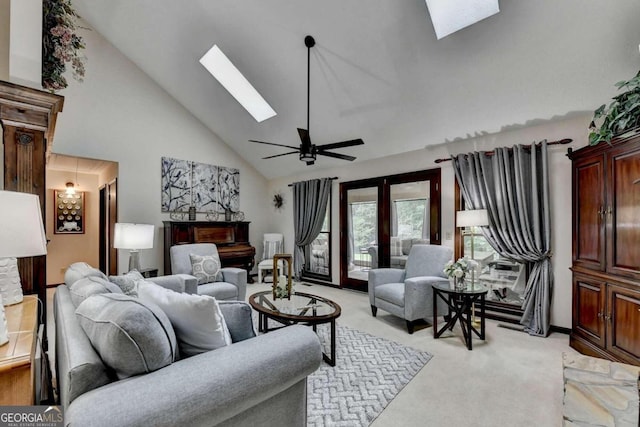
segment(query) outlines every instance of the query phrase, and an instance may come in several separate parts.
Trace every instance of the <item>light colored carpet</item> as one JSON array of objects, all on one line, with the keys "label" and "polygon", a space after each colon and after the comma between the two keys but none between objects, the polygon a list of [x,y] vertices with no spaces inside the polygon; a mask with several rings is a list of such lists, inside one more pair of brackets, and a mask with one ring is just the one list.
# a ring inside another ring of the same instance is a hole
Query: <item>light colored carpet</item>
[{"label": "light colored carpet", "polygon": [[[431,355],[383,338],[377,337],[345,326],[337,325],[336,350],[336,366],[332,367],[323,362],[319,369],[308,377],[307,387],[308,426],[318,427],[327,426],[343,426],[347,427],[368,426],[397,394],[421,369],[431,359]],[[318,333],[325,347],[325,353],[329,351],[329,338],[328,329],[319,325]]]},{"label": "light colored carpet", "polygon": [[[559,427],[562,423],[563,382],[562,377],[562,352],[576,352],[569,347],[569,335],[554,333],[547,338],[532,337],[524,333],[498,327],[498,322],[487,320],[487,338],[484,342],[474,338],[473,352],[465,348],[459,328],[439,339],[433,339],[432,328],[418,329],[412,336],[407,333],[404,320],[380,311],[375,319],[371,315],[367,293],[357,292],[317,285],[300,287],[301,291],[324,296],[338,303],[342,308],[342,314],[338,320],[340,324],[429,353],[434,356],[397,395],[374,421],[370,427],[433,427],[454,426],[477,427]],[[54,343],[53,310],[51,304],[53,289],[47,289],[49,343]],[[247,286],[247,295],[269,289],[271,285],[254,283]],[[50,345],[50,355],[53,362],[53,345]],[[570,286],[570,283],[562,283],[557,286]]]}]

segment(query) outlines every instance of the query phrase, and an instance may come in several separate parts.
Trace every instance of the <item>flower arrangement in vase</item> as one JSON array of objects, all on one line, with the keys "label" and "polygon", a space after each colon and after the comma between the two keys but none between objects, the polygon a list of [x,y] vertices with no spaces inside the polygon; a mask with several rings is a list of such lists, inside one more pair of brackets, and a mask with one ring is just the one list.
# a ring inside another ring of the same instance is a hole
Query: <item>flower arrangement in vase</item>
[{"label": "flower arrangement in vase", "polygon": [[290,296],[293,291],[293,280],[289,287],[289,280],[286,275],[281,275],[274,280],[273,289],[273,297],[281,299],[286,298],[290,299]]},{"label": "flower arrangement in vase", "polygon": [[475,262],[464,257],[463,257],[454,262],[450,260],[446,263],[443,271],[449,278],[454,280],[454,285],[456,290],[460,290],[466,288],[465,280],[466,276],[475,266]]}]

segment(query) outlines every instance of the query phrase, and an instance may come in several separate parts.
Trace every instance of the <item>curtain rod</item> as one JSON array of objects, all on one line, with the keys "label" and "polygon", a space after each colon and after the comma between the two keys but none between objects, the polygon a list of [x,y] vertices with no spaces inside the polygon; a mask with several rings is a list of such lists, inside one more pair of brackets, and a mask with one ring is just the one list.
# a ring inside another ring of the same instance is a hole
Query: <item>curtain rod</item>
[{"label": "curtain rod", "polygon": [[[327,179],[331,180],[335,180],[339,178],[337,177],[331,177]],[[293,185],[293,183],[289,184],[288,183],[288,187],[292,187]]]},{"label": "curtain rod", "polygon": [[[547,141],[547,145],[562,145],[567,144],[572,142],[573,140],[569,138],[566,138],[561,140],[548,142]],[[449,161],[453,160],[450,158],[441,158],[435,160],[435,163],[439,163]],[[490,156],[492,155],[496,153],[493,151],[488,151],[484,154]],[[530,148],[531,144],[527,145],[524,145],[525,148]]]}]

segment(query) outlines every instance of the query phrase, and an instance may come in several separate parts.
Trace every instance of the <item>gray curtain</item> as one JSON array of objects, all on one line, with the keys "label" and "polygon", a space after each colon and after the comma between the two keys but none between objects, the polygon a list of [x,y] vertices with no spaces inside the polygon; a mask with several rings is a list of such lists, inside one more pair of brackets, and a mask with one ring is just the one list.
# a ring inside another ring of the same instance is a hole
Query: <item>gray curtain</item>
[{"label": "gray curtain", "polygon": [[394,200],[391,205],[391,236],[398,236],[398,222],[397,202]]},{"label": "gray curtain", "polygon": [[300,182],[293,183],[293,198],[294,232],[295,243],[294,254],[294,271],[296,280],[300,280],[301,274],[305,264],[304,247],[312,243],[320,233],[325,216],[331,187],[331,179],[327,178],[323,178]]},{"label": "gray curtain", "polygon": [[456,177],[466,202],[473,209],[488,209],[490,227],[482,227],[482,231],[489,244],[501,255],[529,265],[530,275],[526,286],[522,308],[524,313],[520,322],[531,335],[548,336],[550,324],[550,310],[553,287],[553,275],[551,261],[551,235],[547,145],[545,141],[537,146],[533,144],[529,152],[521,144],[510,148],[497,148],[493,156],[489,157],[482,152],[477,152],[452,156]]}]

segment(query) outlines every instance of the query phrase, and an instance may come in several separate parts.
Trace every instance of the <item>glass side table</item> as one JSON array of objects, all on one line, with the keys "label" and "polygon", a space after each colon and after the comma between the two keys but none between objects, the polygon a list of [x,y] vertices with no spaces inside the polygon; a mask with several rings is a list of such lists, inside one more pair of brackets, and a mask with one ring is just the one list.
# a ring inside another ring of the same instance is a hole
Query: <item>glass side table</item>
[{"label": "glass side table", "polygon": [[[482,285],[476,284],[473,287],[469,286],[460,290],[456,290],[452,283],[443,282],[433,284],[433,329],[434,339],[439,338],[447,329],[452,330],[458,320],[463,333],[464,340],[468,350],[472,350],[472,338],[474,334],[482,340],[485,340],[485,297],[489,290]],[[437,301],[438,297],[448,305],[448,314],[449,318],[442,327],[438,330],[437,316],[438,318]],[[472,323],[472,307],[475,303],[476,310],[480,309],[480,331]]]}]

